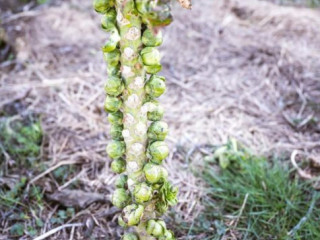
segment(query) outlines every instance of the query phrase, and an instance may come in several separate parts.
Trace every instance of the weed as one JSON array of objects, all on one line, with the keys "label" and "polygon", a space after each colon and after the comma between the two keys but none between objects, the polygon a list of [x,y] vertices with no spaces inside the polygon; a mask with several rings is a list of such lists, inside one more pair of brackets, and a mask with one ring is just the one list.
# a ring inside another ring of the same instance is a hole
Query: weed
[{"label": "weed", "polygon": [[320,6],[320,0],[274,0],[276,1],[271,1],[278,4],[285,5],[290,5],[305,6],[313,8],[318,7]]},{"label": "weed", "polygon": [[7,153],[13,159],[18,166],[22,166],[31,165],[36,160],[40,153],[40,147],[43,136],[40,121],[32,115],[30,115],[23,119],[21,119],[12,117],[4,118],[0,121],[0,159],[4,157],[4,153]]},{"label": "weed", "polygon": [[[201,239],[221,239],[222,237],[235,236],[239,239],[258,239],[262,240],[266,239],[320,239],[320,230],[318,226],[320,215],[320,211],[319,206],[315,206],[320,196],[316,191],[311,188],[309,184],[298,179],[294,173],[290,170],[288,165],[276,159],[269,161],[263,157],[254,156],[244,149],[237,149],[234,143],[231,142],[226,145],[218,148],[213,158],[206,158],[206,165],[201,176],[207,184],[206,196],[201,200],[206,210],[194,222],[191,227],[186,225],[181,225],[189,229],[189,235],[203,234],[207,237]],[[220,171],[217,171],[216,160],[220,161]]]}]

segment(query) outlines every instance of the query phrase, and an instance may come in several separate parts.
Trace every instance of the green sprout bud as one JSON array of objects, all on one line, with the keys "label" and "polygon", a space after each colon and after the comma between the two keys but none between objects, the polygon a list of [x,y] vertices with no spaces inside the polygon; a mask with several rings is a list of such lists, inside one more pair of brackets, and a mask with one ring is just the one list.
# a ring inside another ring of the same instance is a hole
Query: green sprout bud
[{"label": "green sprout bud", "polygon": [[116,49],[110,52],[104,52],[104,58],[108,65],[109,66],[114,66],[114,67],[118,65],[120,60],[121,54],[119,49]]},{"label": "green sprout bud", "polygon": [[128,227],[126,223],[124,221],[120,215],[118,218],[118,225],[124,228],[127,228]]},{"label": "green sprout bud", "polygon": [[102,29],[107,30],[105,31],[110,31],[114,30],[116,22],[116,16],[117,14],[115,9],[113,8],[112,8],[102,17],[101,21],[101,25]]},{"label": "green sprout bud", "polygon": [[162,141],[156,141],[151,144],[148,149],[148,154],[151,159],[152,162],[154,163],[161,164],[163,160],[167,157],[169,153],[169,149],[166,143]]},{"label": "green sprout bud", "polygon": [[113,172],[118,174],[123,173],[126,169],[126,161],[124,159],[120,158],[115,160],[111,162],[111,168]]},{"label": "green sprout bud", "polygon": [[164,235],[166,230],[165,224],[164,226],[163,223],[164,223],[163,221],[149,220],[147,223],[147,228],[146,226],[147,233],[151,235],[152,236],[156,237],[160,237]]},{"label": "green sprout bud", "polygon": [[117,45],[119,41],[117,39],[117,41],[113,39],[110,36],[110,38],[105,44],[102,48],[102,51],[105,52],[109,52],[114,51],[117,47]]},{"label": "green sprout bud", "polygon": [[164,167],[151,163],[147,163],[144,167],[143,171],[144,171],[147,181],[152,184],[159,183],[160,183],[166,180],[168,176],[168,173]]},{"label": "green sprout bud", "polygon": [[104,105],[104,108],[106,112],[113,113],[119,111],[119,109],[120,109],[122,105],[122,101],[119,98],[110,96],[108,95],[106,98]]},{"label": "green sprout bud", "polygon": [[157,183],[155,184],[153,184],[152,187],[153,190],[159,190],[162,186],[164,184],[160,183],[159,184]]},{"label": "green sprout bud", "polygon": [[144,208],[142,205],[132,204],[125,207],[122,212],[122,217],[125,223],[129,226],[133,226],[138,225],[142,216],[143,216]]},{"label": "green sprout bud", "polygon": [[127,175],[121,174],[123,175],[118,176],[118,177],[115,182],[115,187],[118,188],[122,188],[127,189],[127,182],[128,178]]},{"label": "green sprout bud", "polygon": [[159,97],[165,92],[166,88],[165,82],[165,78],[161,76],[153,75],[152,75],[149,80],[146,84],[145,87],[147,94],[148,94],[152,97]]},{"label": "green sprout bud", "polygon": [[156,1],[150,3],[149,6],[148,13],[145,15],[143,20],[150,26],[150,25],[153,27],[161,27],[169,25],[173,20],[170,9],[169,5],[164,2],[154,2]]},{"label": "green sprout bud", "polygon": [[111,125],[110,134],[111,138],[114,140],[123,140],[122,132],[123,128],[123,125]]},{"label": "green sprout bud", "polygon": [[118,207],[119,208],[124,208],[130,201],[130,196],[126,190],[121,188],[117,189],[116,189],[113,194],[111,200],[114,206]]},{"label": "green sprout bud", "polygon": [[152,123],[148,129],[148,136],[149,140],[154,141],[161,141],[165,140],[166,137],[168,132],[168,124],[162,121],[156,121]]},{"label": "green sprout bud", "polygon": [[166,230],[164,234],[164,236],[160,237],[159,240],[176,240],[172,231],[168,230]]},{"label": "green sprout bud", "polygon": [[119,111],[118,112],[110,113],[108,115],[108,121],[113,125],[122,125],[123,123],[123,113]]},{"label": "green sprout bud", "polygon": [[120,95],[123,91],[124,90],[124,86],[123,82],[120,77],[114,76],[109,76],[109,77],[106,83],[104,88],[106,93],[112,96],[116,96]]},{"label": "green sprout bud", "polygon": [[161,71],[162,67],[159,63],[158,65],[154,65],[150,66],[145,65],[144,68],[148,74],[155,74]]},{"label": "green sprout bud", "polygon": [[161,45],[163,41],[162,34],[161,30],[156,33],[149,29],[146,29],[143,33],[142,39],[142,43],[146,46],[151,47],[156,47]]},{"label": "green sprout bud", "polygon": [[154,100],[154,101],[150,102],[156,106],[153,109],[147,113],[148,120],[153,121],[158,121],[162,119],[164,114],[164,109],[159,103],[159,102]]},{"label": "green sprout bud", "polygon": [[115,28],[109,31],[113,32],[112,33],[109,39],[102,48],[103,52],[110,52],[114,51],[117,47],[118,44],[120,40],[120,36],[117,29]]},{"label": "green sprout bud", "polygon": [[120,64],[119,64],[115,66],[110,66],[110,64],[107,68],[107,72],[109,76],[120,76]]},{"label": "green sprout bud", "polygon": [[166,224],[163,220],[159,219],[158,221],[157,219],[157,223],[161,225],[165,230],[166,228]]},{"label": "green sprout bud", "polygon": [[166,137],[168,133],[168,124],[165,122],[160,121],[156,121],[152,123],[148,129],[148,136],[149,140],[154,141],[163,141]]},{"label": "green sprout bud", "polygon": [[139,13],[142,13],[140,14],[144,15],[148,13],[148,8],[149,6],[148,1],[144,0],[138,0],[134,1],[136,2],[136,7]]},{"label": "green sprout bud", "polygon": [[126,233],[122,238],[122,240],[139,240],[139,239],[136,234],[132,233]]},{"label": "green sprout bud", "polygon": [[150,201],[152,197],[152,188],[145,183],[141,183],[135,186],[133,194],[136,202],[138,203],[142,203]]},{"label": "green sprout bud", "polygon": [[124,16],[129,16],[127,15],[131,16],[129,15],[133,14],[131,13],[136,11],[135,5],[135,1],[133,0],[126,0],[125,4],[123,4],[123,8],[122,11]]},{"label": "green sprout bud", "polygon": [[113,140],[107,145],[107,149],[106,149],[109,156],[114,159],[119,158],[125,153],[125,143],[122,141]]},{"label": "green sprout bud", "polygon": [[94,8],[96,12],[103,14],[107,12],[110,7],[113,6],[114,3],[113,0],[94,0],[93,3]]},{"label": "green sprout bud", "polygon": [[141,55],[143,63],[148,66],[159,65],[160,65],[160,54],[158,50],[154,47],[146,47],[141,51]]}]

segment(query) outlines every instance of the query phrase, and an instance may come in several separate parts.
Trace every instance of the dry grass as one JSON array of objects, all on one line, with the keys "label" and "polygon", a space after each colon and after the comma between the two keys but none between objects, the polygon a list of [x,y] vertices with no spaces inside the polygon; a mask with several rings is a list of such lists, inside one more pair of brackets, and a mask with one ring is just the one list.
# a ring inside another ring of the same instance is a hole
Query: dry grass
[{"label": "dry grass", "polygon": [[[218,144],[225,142],[230,135],[252,148],[256,153],[268,155],[289,153],[295,149],[314,155],[319,153],[320,147],[320,101],[320,61],[318,55],[320,51],[320,23],[319,14],[316,10],[282,7],[254,0],[230,0],[222,1],[199,0],[194,2],[192,11],[183,10],[176,5],[174,9],[175,22],[165,32],[165,41],[162,48],[164,73],[168,80],[168,93],[161,99],[166,110],[165,118],[171,128],[169,137],[172,153],[166,164],[171,173],[170,178],[180,187],[180,203],[175,209],[184,221],[191,221],[203,209],[197,203],[201,195],[201,182],[189,171],[185,156],[187,151],[205,143]],[[82,1],[81,5],[75,0],[50,8],[43,8],[7,18],[3,21],[18,52],[16,61],[0,65],[0,107],[29,92],[22,100],[28,104],[26,111],[40,113],[47,140],[44,158],[51,167],[62,161],[79,164],[81,173],[80,181],[84,190],[108,194],[115,177],[104,164],[108,159],[105,153],[105,146],[109,140],[106,116],[102,109],[104,97],[103,84],[107,72],[99,49],[106,37],[99,27],[99,18],[91,9],[91,0]],[[93,218],[96,224],[96,236],[105,236],[114,231],[114,222],[106,219],[103,214],[111,206],[97,204],[82,211],[84,217],[76,218],[82,221]],[[54,239],[67,239],[68,232],[62,230]],[[80,231],[76,232],[75,239],[80,239]],[[54,206],[47,211],[54,211]]]}]

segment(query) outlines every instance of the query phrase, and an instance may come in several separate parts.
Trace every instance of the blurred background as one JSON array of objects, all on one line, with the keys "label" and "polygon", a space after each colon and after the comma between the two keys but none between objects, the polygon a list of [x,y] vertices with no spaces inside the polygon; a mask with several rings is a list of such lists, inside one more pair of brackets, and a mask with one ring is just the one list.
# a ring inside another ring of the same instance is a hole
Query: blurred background
[{"label": "blurred background", "polygon": [[[171,181],[180,188],[179,203],[167,213],[166,220],[179,239],[320,239],[320,199],[319,190],[320,142],[320,0],[276,0],[272,1],[248,0],[195,0],[191,11],[182,9],[175,1],[172,6],[174,22],[164,30],[164,43],[161,47],[163,69],[162,73],[167,79],[167,93],[160,99],[165,109],[165,119],[170,127],[168,142],[172,152],[165,164],[170,174]],[[100,49],[108,36],[100,29],[100,16],[92,10],[91,0],[0,0],[0,240],[17,239],[118,239],[123,230],[117,225],[118,209],[112,207],[108,197],[112,191],[115,175],[110,171],[105,148],[110,138],[108,134],[109,126],[103,109],[106,68]]]}]

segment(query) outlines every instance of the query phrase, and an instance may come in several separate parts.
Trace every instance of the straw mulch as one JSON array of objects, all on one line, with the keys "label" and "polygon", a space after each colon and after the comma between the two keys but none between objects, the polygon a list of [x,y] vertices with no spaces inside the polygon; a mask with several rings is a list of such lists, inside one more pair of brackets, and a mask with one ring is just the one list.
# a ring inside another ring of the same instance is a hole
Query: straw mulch
[{"label": "straw mulch", "polygon": [[[203,183],[188,170],[189,162],[184,161],[187,152],[204,144],[218,145],[226,142],[229,137],[234,137],[258,154],[286,156],[296,149],[307,157],[317,155],[320,149],[320,58],[320,23],[319,12],[310,9],[283,7],[255,0],[227,0],[223,1],[199,0],[193,2],[193,10],[186,10],[177,5],[173,6],[174,23],[165,30],[165,41],[161,48],[163,55],[163,75],[167,76],[168,92],[160,99],[166,110],[165,120],[169,123],[171,132],[168,139],[172,152],[166,164],[172,181],[180,187],[180,201],[175,210],[180,219],[191,222],[202,209],[198,203],[201,196]],[[17,51],[17,59],[10,64],[1,65],[0,80],[0,107],[19,99],[28,105],[24,111],[40,113],[46,137],[44,158],[53,169],[62,165],[77,164],[79,171],[75,178],[79,180],[85,191],[110,194],[115,177],[109,170],[105,147],[109,140],[106,116],[102,109],[104,98],[103,84],[106,78],[106,67],[99,49],[107,37],[99,28],[99,16],[91,10],[91,1],[67,1],[50,8],[41,8],[6,17],[3,22]],[[73,222],[94,219],[96,237],[115,233],[115,217],[107,215],[112,206],[106,204],[93,204],[80,212]],[[60,231],[51,239],[69,239],[69,231]],[[47,175],[42,175],[33,182],[40,185],[51,178]],[[86,226],[82,226],[74,234],[74,239],[79,239]],[[55,211],[53,205],[47,212]],[[53,226],[47,226],[44,233]]]}]

